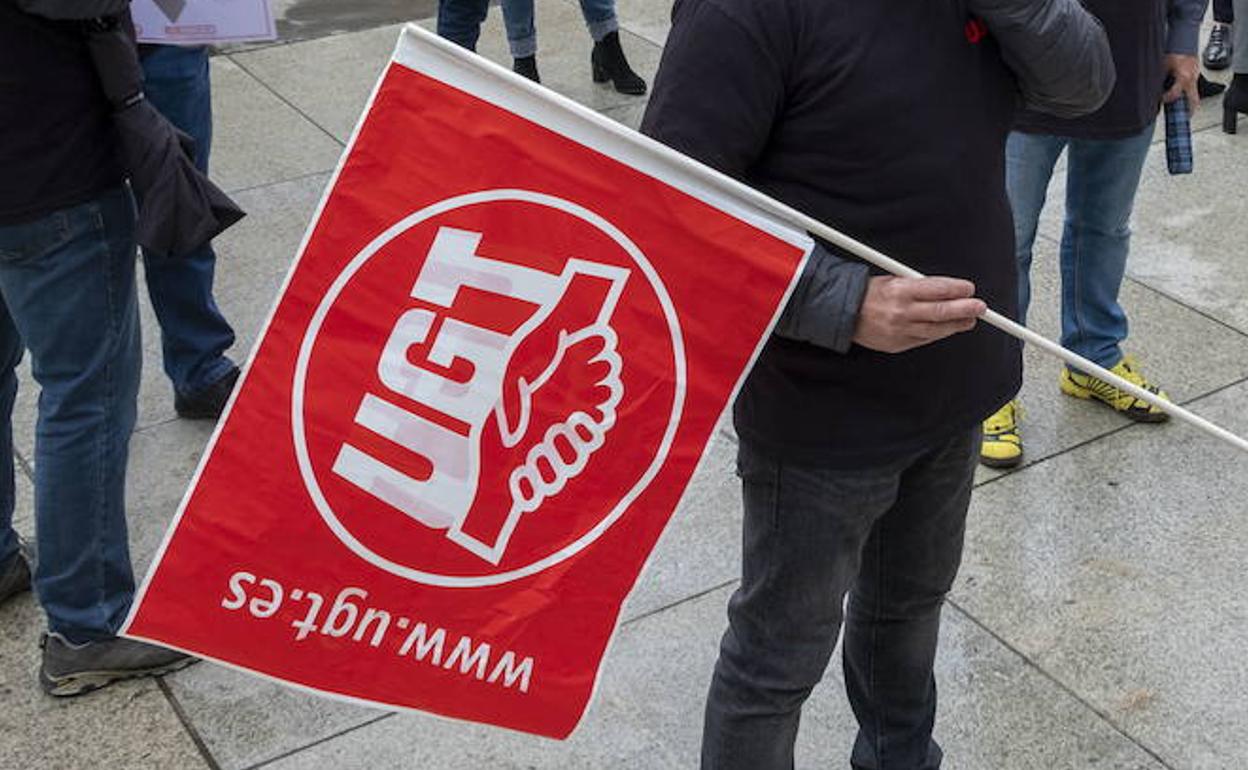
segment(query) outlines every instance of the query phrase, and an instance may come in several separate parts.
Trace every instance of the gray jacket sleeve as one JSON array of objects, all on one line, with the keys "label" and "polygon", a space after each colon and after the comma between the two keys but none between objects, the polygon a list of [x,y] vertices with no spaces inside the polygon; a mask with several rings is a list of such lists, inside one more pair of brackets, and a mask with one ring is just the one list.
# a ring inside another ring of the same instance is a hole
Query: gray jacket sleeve
[{"label": "gray jacket sleeve", "polygon": [[841,353],[848,351],[856,329],[858,315],[869,277],[869,270],[865,264],[836,256],[817,243],[773,333],[779,336],[810,343]]},{"label": "gray jacket sleeve", "polygon": [[1196,55],[1199,47],[1199,34],[1201,22],[1207,10],[1208,0],[1168,0],[1168,31],[1166,53],[1185,55]]},{"label": "gray jacket sleeve", "polygon": [[1100,108],[1109,97],[1115,82],[1115,70],[1107,36],[1099,21],[1076,0],[967,0],[967,9],[984,22],[1000,44],[1005,61],[1018,78],[1026,107],[1064,118],[1072,118],[1091,113]]}]

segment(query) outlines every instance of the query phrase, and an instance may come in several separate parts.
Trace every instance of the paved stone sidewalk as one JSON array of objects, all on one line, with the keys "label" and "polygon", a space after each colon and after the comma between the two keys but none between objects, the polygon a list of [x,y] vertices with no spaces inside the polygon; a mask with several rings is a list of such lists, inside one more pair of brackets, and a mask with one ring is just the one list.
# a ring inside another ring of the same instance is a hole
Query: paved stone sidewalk
[{"label": "paved stone sidewalk", "polygon": [[[1056,392],[1057,363],[1029,353],[1026,389],[1028,464],[1012,474],[982,472],[971,512],[965,565],[948,607],[938,670],[943,702],[938,732],[954,770],[1158,769],[1231,770],[1248,767],[1248,569],[1248,459],[1182,425],[1136,426]],[[41,616],[29,597],[0,608],[0,769],[17,768],[552,768],[688,768],[696,766],[702,700],[738,567],[740,509],[732,471],[733,440],[721,434],[633,599],[583,730],[565,744],[421,717],[341,705],[204,663],[158,681],[123,684],[77,701],[57,702],[40,696],[34,676]],[[218,301],[239,330],[239,356],[253,344],[320,194],[398,33],[404,7],[427,14],[430,3],[278,1],[292,43],[236,49],[213,59],[217,118],[214,176],[251,214],[219,241]],[[1248,435],[1248,206],[1248,137],[1221,134],[1216,100],[1197,116],[1196,175],[1174,179],[1165,173],[1164,146],[1154,146],[1137,208],[1137,230],[1124,298],[1133,323],[1131,347],[1174,397],[1239,433]],[[139,572],[145,570],[209,436],[209,427],[177,420],[160,367],[154,321],[145,308],[146,367],[130,475],[133,552]],[[635,127],[645,104],[590,83],[588,37],[571,0],[539,0],[540,67],[550,87]],[[807,708],[799,748],[799,768],[843,767],[854,729],[835,665]],[[620,0],[625,49],[640,72],[652,79],[667,30],[665,0]],[[1033,325],[1048,336],[1057,334],[1056,246],[1061,212],[1053,205],[1042,224]],[[31,527],[30,459],[36,390],[25,378],[15,420],[21,462],[18,526],[27,535]],[[509,63],[496,8],[483,35],[482,53]]]}]

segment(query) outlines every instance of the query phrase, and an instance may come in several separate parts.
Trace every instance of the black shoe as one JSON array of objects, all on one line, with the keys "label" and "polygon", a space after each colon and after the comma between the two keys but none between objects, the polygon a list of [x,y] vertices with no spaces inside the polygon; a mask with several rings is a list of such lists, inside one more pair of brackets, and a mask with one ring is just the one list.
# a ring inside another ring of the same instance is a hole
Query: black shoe
[{"label": "black shoe", "polygon": [[1223,131],[1228,134],[1235,134],[1237,130],[1237,123],[1239,114],[1248,114],[1248,74],[1236,74],[1223,99]]},{"label": "black shoe", "polygon": [[1201,73],[1198,77],[1197,91],[1201,99],[1213,98],[1226,90],[1227,86],[1221,83],[1209,80]]},{"label": "black shoe", "polygon": [[227,403],[240,374],[239,369],[235,365],[226,374],[215,382],[201,390],[191,394],[175,393],[175,410],[179,417],[190,419],[215,419],[219,418]]},{"label": "black shoe", "polygon": [[58,634],[45,634],[41,640],[42,660],[39,675],[41,686],[46,693],[55,697],[72,697],[96,690],[118,681],[143,677],[163,675],[195,663],[198,659],[185,654],[157,646],[119,637],[75,645]]},{"label": "black shoe", "polygon": [[1203,53],[1203,63],[1209,70],[1224,70],[1230,65],[1233,53],[1232,37],[1230,24],[1215,23],[1211,31],[1209,39]]},{"label": "black shoe", "polygon": [[631,95],[645,95],[647,88],[646,82],[632,70],[624,56],[617,31],[613,31],[595,43],[591,56],[591,63],[593,79],[596,84],[611,81],[616,91]]},{"label": "black shoe", "polygon": [[31,582],[34,559],[33,551],[29,545],[19,538],[18,543],[18,551],[7,561],[0,565],[0,605],[8,599],[31,589]]},{"label": "black shoe", "polygon": [[534,82],[539,83],[541,82],[536,63],[535,55],[513,59],[513,71]]}]

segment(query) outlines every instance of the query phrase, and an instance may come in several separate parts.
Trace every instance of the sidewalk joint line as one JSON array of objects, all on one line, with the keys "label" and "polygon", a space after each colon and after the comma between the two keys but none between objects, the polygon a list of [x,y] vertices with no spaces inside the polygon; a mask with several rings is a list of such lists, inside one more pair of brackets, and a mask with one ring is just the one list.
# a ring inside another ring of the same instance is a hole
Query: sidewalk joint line
[{"label": "sidewalk joint line", "polygon": [[1026,665],[1056,686],[1067,695],[1094,714],[1117,733],[1146,754],[1167,770],[1176,770],[1175,766],[1168,762],[1155,751],[1131,734],[1113,720],[1105,711],[1093,704],[1056,676],[1024,653],[979,619],[952,599],[947,597],[946,603],[1003,647],[1021,659]]},{"label": "sidewalk joint line", "polygon": [[1127,275],[1125,279],[1180,306],[1212,322],[1229,330],[1242,337],[1248,337],[1248,330],[1241,329],[1228,322],[1223,320],[1200,308],[1194,306],[1182,299],[1141,279]]},{"label": "sidewalk joint line", "polygon": [[296,755],[313,748],[337,739],[358,730],[378,723],[388,718],[396,716],[398,712],[387,712],[328,736],[316,740],[295,749],[289,750],[246,767],[245,770],[255,770]]},{"label": "sidewalk joint line", "polygon": [[245,73],[273,95],[280,101],[285,104],[329,138],[341,148],[345,148],[346,144],[318,122],[310,116],[283,94],[278,91],[232,55],[226,53],[226,57]]},{"label": "sidewalk joint line", "polygon": [[621,629],[625,627],[654,616],[658,614],[704,597],[719,590],[739,582],[739,578],[734,578],[699,591],[667,604],[622,621],[619,625]]},{"label": "sidewalk joint line", "polygon": [[[1221,319],[1202,309],[1191,305],[1186,301],[1163,290],[1142,279],[1128,275],[1124,275],[1124,279],[1177,305],[1198,315],[1203,318],[1229,330],[1242,337],[1248,337],[1248,330],[1241,329],[1226,321]],[[1037,237],[1046,241],[1050,244],[1060,247],[1060,239],[1038,231]]]},{"label": "sidewalk joint line", "polygon": [[29,481],[34,482],[34,474],[33,467],[14,443],[12,450],[14,458],[22,473],[26,476]]},{"label": "sidewalk joint line", "polygon": [[281,185],[304,181],[319,176],[327,176],[332,175],[334,169],[332,167],[319,171],[314,171],[301,174],[288,178],[260,183],[239,188],[225,190],[230,195],[234,195],[246,193]]},{"label": "sidewalk joint line", "polygon": [[188,734],[199,753],[211,770],[221,770],[221,766],[213,756],[210,750],[169,686],[164,676],[156,677],[157,684],[170,705],[183,728]]}]

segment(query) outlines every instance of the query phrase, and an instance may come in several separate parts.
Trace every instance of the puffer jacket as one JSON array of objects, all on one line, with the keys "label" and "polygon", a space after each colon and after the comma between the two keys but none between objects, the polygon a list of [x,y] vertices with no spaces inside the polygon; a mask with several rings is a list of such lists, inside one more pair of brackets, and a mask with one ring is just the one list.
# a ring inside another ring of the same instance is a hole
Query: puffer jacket
[{"label": "puffer jacket", "polygon": [[967,12],[981,19],[1000,43],[1003,57],[1018,79],[1026,108],[1064,118],[1071,118],[1092,113],[1101,107],[1109,97],[1115,84],[1115,68],[1107,36],[1099,21],[1076,0],[966,0]]}]

